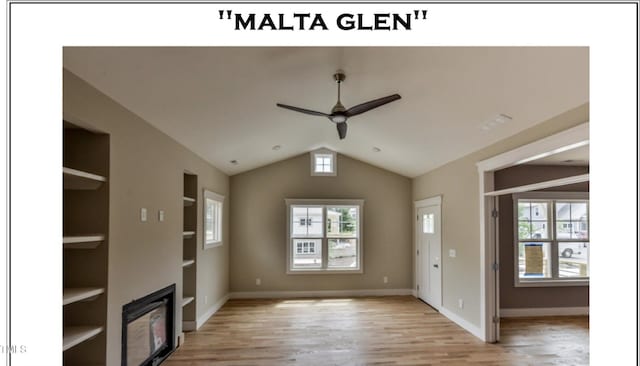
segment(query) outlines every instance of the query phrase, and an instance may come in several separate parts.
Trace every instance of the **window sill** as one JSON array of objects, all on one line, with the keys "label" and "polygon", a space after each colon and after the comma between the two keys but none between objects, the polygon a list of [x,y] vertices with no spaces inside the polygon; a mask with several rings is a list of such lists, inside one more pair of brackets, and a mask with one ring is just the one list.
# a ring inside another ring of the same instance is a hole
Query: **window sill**
[{"label": "window sill", "polygon": [[334,269],[336,270],[328,269],[321,269],[315,270],[303,269],[305,270],[288,269],[286,273],[288,275],[319,275],[352,274],[363,274],[363,270],[361,269],[346,270],[342,269]]},{"label": "window sill", "polygon": [[515,287],[568,287],[585,286],[589,286],[589,279],[562,280],[553,280],[542,280],[516,281]]},{"label": "window sill", "polygon": [[222,241],[218,241],[218,242],[205,243],[203,249],[209,249],[219,247],[223,245],[223,243]]}]

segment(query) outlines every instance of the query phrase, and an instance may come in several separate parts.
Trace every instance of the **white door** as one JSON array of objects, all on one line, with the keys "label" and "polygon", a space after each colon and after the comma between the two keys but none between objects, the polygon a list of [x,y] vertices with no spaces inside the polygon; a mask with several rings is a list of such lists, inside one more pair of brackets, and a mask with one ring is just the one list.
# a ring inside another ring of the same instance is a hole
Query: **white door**
[{"label": "white door", "polygon": [[441,206],[439,204],[418,208],[418,261],[419,266],[418,293],[418,297],[433,307],[440,310],[442,302],[442,294],[441,275],[442,271],[441,248]]}]

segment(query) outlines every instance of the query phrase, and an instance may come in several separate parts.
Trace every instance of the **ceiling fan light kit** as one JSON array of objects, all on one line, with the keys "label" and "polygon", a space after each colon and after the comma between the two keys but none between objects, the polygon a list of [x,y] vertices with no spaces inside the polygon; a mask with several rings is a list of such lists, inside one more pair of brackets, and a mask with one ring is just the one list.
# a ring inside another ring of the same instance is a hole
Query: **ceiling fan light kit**
[{"label": "ceiling fan light kit", "polygon": [[332,122],[336,124],[338,134],[340,139],[345,139],[347,132],[347,120],[350,118],[399,99],[401,98],[399,94],[395,94],[366,102],[347,109],[342,105],[340,98],[340,85],[347,78],[343,71],[339,70],[332,76],[338,85],[338,97],[337,102],[331,110],[331,114],[305,109],[279,103],[275,104],[279,107],[310,115],[326,117]]}]

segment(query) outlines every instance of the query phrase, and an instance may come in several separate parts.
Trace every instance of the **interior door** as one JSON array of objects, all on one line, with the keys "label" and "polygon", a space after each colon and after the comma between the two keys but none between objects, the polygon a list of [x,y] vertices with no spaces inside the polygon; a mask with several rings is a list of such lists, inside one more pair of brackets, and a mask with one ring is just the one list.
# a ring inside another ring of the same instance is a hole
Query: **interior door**
[{"label": "interior door", "polygon": [[419,230],[419,243],[418,262],[420,267],[418,297],[436,309],[440,309],[442,302],[442,288],[441,275],[442,271],[441,248],[441,235],[440,204],[418,208]]}]

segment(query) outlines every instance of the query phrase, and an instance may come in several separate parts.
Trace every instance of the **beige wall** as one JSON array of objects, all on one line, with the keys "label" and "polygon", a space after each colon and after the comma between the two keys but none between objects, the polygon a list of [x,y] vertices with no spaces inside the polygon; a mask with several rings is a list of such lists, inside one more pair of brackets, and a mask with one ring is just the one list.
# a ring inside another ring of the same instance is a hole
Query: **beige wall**
[{"label": "beige wall", "polygon": [[[480,323],[480,257],[479,196],[477,162],[537,140],[582,123],[589,120],[589,105],[585,104],[481,150],[466,156],[413,179],[412,183],[413,199],[418,200],[442,194],[443,198],[442,205],[442,249],[445,254],[451,249],[456,249],[457,253],[455,259],[443,254],[443,306],[448,310],[479,327]],[[458,299],[464,299],[464,309],[458,309]]]},{"label": "beige wall", "polygon": [[[107,345],[107,365],[119,365],[121,348],[121,314],[123,305],[135,299],[173,283],[177,285],[177,297],[180,298],[182,289],[182,215],[183,171],[187,170],[198,175],[198,215],[201,222],[202,210],[202,189],[206,188],[228,196],[230,178],[137,116],[71,73],[65,70],[63,74],[63,108],[64,118],[79,125],[87,125],[110,135],[110,176],[109,251]],[[198,285],[197,316],[203,315],[215,303],[228,293],[228,273],[229,241],[228,220],[223,225],[225,245],[214,249],[202,250],[202,232],[198,230],[197,277]],[[148,222],[142,223],[139,219],[141,207],[148,209]],[[181,309],[178,302],[177,330],[181,331]],[[160,209],[165,210],[165,222],[158,222],[157,216]],[[228,199],[225,206],[225,216],[229,217]],[[206,295],[209,304],[203,303]]]},{"label": "beige wall", "polygon": [[[410,179],[338,154],[338,177],[310,177],[309,153],[292,158],[231,177],[231,235],[232,239],[230,286],[232,292],[267,291],[381,289],[387,288],[406,289],[412,286],[411,186]],[[364,199],[363,228],[364,273],[341,275],[286,275],[286,219],[285,198],[305,198]],[[262,286],[256,286],[256,278],[261,278]],[[388,284],[383,283],[383,276],[388,276]]]},{"label": "beige wall", "polygon": [[[501,266],[500,271],[500,308],[516,308],[574,307],[584,307],[589,305],[589,286],[548,287],[515,287],[514,266],[515,248],[514,244],[513,201],[512,195],[501,195],[499,199],[499,228],[500,248],[499,253]],[[520,165],[496,171],[494,177],[494,188],[497,190],[566,177],[589,173],[589,167]],[[575,184],[545,189],[545,191],[568,192],[589,192],[589,182]]]}]

